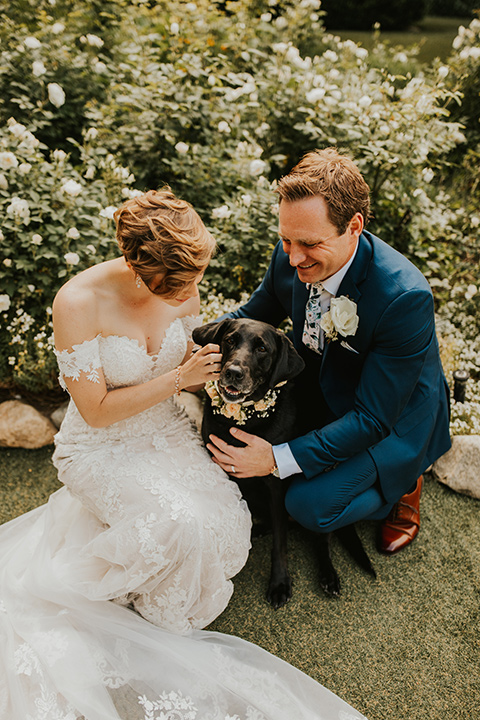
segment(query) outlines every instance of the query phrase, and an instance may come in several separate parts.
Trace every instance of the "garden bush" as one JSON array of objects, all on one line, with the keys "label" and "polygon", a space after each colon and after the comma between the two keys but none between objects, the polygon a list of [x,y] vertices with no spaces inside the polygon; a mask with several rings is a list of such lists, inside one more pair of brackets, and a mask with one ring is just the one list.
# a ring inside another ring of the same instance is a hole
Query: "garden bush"
[{"label": "garden bush", "polygon": [[[196,207],[218,241],[218,249],[205,280],[206,316],[238,301],[260,281],[277,238],[276,182],[304,153],[314,148],[334,145],[354,157],[372,189],[373,220],[369,228],[411,258],[429,278],[447,336],[454,328],[471,350],[480,312],[477,282],[479,209],[477,190],[480,177],[476,97],[479,59],[478,19],[459,31],[449,62],[418,66],[414,49],[400,50],[385,45],[379,32],[371,52],[325,31],[319,0],[302,0],[298,3],[229,1],[224,12],[206,2],[110,2],[101,6],[90,0],[41,1],[28,13],[26,0],[13,0],[0,22],[1,53],[0,74],[0,211],[3,215],[0,256],[0,384],[32,389],[53,387],[54,363],[49,344],[51,326],[48,308],[59,285],[75,271],[116,254],[112,213],[126,196],[167,183]],[[465,362],[463,349],[453,362]]]},{"label": "garden bush", "polygon": [[3,221],[0,236],[0,309],[2,321],[0,336],[0,377],[4,384],[22,387],[34,392],[54,387],[56,383],[55,360],[52,353],[51,306],[56,291],[72,275],[94,263],[118,255],[114,238],[112,212],[121,201],[135,192],[131,188],[134,178],[128,169],[118,166],[112,156],[90,148],[95,132],[87,131],[84,146],[78,149],[82,160],[82,170],[72,166],[69,156],[61,149],[50,151],[22,124],[11,118],[0,131],[0,215]]}]

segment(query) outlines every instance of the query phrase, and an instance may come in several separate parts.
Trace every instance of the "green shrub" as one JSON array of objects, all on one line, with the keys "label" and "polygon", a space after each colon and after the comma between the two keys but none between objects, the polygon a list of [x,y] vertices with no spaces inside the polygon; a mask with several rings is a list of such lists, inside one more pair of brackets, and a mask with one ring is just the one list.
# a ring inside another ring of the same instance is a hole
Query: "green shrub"
[{"label": "green shrub", "polygon": [[85,146],[80,149],[83,165],[74,168],[64,150],[48,151],[26,127],[12,118],[0,131],[0,215],[2,222],[0,237],[0,358],[0,380],[4,385],[13,384],[36,391],[53,386],[55,364],[51,352],[51,305],[56,291],[72,275],[96,262],[118,254],[114,237],[112,212],[121,201],[132,193],[130,186],[134,179],[128,169],[118,166],[112,156],[93,150],[91,142],[94,132],[87,133]]}]

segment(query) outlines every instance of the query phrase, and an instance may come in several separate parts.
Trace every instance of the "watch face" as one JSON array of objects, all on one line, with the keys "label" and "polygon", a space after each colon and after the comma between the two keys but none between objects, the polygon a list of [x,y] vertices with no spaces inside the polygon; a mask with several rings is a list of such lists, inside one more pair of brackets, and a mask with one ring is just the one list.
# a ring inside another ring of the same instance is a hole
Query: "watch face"
[{"label": "watch face", "polygon": [[279,471],[277,466],[275,466],[271,473],[274,477],[280,478],[280,476]]}]

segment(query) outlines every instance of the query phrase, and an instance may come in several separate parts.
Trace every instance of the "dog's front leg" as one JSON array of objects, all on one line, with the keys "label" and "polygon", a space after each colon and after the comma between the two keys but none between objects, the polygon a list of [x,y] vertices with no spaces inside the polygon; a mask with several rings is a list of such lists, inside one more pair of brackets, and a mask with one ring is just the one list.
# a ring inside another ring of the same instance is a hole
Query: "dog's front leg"
[{"label": "dog's front leg", "polygon": [[267,593],[267,600],[275,610],[281,607],[292,597],[292,583],[288,572],[287,559],[287,524],[288,518],[285,506],[285,483],[272,476],[267,476],[264,480],[268,486],[273,538],[271,558],[271,573]]},{"label": "dog's front leg", "polygon": [[332,562],[330,552],[330,541],[331,533],[318,533],[318,550],[319,576],[320,584],[325,593],[331,597],[340,597],[340,582],[339,577]]}]

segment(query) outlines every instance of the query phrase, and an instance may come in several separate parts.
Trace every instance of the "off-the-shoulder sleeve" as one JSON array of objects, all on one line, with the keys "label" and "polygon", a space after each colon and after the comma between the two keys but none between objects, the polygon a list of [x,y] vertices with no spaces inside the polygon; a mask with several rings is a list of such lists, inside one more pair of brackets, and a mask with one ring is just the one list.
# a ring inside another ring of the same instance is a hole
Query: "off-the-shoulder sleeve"
[{"label": "off-the-shoulder sleeve", "polygon": [[54,350],[60,371],[59,380],[61,387],[66,390],[65,378],[71,378],[78,381],[82,372],[91,382],[100,383],[98,371],[101,366],[99,347],[99,336],[91,340],[84,341],[83,343],[72,346],[72,351],[64,350],[60,351]]},{"label": "off-the-shoulder sleeve", "polygon": [[192,334],[194,329],[202,324],[202,316],[187,315],[181,318],[181,319],[188,342],[192,340]]}]

